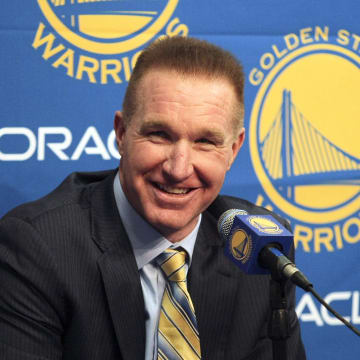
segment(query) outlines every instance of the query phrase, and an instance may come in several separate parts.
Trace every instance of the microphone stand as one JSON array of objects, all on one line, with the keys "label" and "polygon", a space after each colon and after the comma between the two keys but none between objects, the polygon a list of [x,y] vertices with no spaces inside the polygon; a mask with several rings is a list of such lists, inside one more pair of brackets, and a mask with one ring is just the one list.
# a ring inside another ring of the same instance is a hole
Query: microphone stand
[{"label": "microphone stand", "polygon": [[270,294],[271,316],[269,323],[269,336],[272,341],[272,346],[273,360],[287,360],[287,340],[290,336],[289,331],[290,326],[289,323],[289,319],[287,307],[287,300],[285,294],[285,287],[286,281],[282,280],[275,280],[273,275],[270,280]]}]

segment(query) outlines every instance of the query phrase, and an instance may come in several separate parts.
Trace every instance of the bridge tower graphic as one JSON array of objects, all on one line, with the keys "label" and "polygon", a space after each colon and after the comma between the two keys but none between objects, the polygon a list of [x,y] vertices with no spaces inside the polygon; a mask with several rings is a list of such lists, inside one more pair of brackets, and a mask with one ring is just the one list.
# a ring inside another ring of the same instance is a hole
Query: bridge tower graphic
[{"label": "bridge tower graphic", "polygon": [[51,3],[55,6],[63,6],[70,5],[83,4],[96,2],[113,1],[122,1],[120,0],[51,0]]},{"label": "bridge tower graphic", "polygon": [[[260,154],[265,168],[274,185],[283,196],[291,201],[295,200],[295,187],[299,185],[311,185],[324,184],[356,186],[360,187],[360,159],[345,152],[329,140],[319,131],[311,123],[296,106],[292,100],[291,91],[283,89],[282,102],[269,130],[260,145]],[[341,122],[339,118],[339,131],[341,131]]]},{"label": "bridge tower graphic", "polygon": [[70,28],[88,36],[99,37],[99,32],[101,33],[101,37],[106,39],[121,38],[128,36],[144,28],[152,22],[162,9],[164,2],[156,2],[152,1],[148,2],[144,1],[139,2],[119,0],[50,0],[50,2],[63,23]]}]

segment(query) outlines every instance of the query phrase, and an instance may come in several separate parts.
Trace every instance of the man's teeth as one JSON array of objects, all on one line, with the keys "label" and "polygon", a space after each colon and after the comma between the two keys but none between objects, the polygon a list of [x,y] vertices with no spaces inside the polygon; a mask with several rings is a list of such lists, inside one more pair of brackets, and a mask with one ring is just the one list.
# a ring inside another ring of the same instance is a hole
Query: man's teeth
[{"label": "man's teeth", "polygon": [[168,193],[175,194],[185,194],[189,192],[191,190],[187,188],[178,188],[164,185],[160,184],[157,184],[158,187],[162,190]]}]

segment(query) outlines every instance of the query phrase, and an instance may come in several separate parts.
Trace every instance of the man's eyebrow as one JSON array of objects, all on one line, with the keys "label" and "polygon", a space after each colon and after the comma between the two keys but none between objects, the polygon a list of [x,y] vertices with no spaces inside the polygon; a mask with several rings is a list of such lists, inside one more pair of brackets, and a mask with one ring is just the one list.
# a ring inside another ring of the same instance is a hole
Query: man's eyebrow
[{"label": "man's eyebrow", "polygon": [[[197,138],[207,138],[219,144],[224,144],[226,137],[225,133],[217,128],[206,127],[201,129],[197,132]],[[140,128],[140,132],[143,133],[149,130],[155,130],[159,129],[164,130],[171,130],[171,126],[165,121],[162,121],[160,117],[157,119],[148,119],[143,122]]]},{"label": "man's eyebrow", "polygon": [[219,143],[224,143],[225,141],[225,135],[223,131],[216,129],[209,128],[205,128],[200,132],[201,136],[201,137],[208,138],[209,138]]},{"label": "man's eyebrow", "polygon": [[152,119],[148,119],[150,120],[146,120],[141,124],[140,131],[148,130],[149,129],[153,129],[168,128],[168,126],[165,122],[158,119],[159,120]]}]

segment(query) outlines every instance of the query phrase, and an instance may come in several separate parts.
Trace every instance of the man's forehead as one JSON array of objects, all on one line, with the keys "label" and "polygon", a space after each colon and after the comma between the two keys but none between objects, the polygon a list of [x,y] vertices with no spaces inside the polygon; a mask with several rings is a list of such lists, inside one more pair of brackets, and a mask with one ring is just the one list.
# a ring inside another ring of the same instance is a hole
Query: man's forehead
[{"label": "man's forehead", "polygon": [[[136,113],[142,117],[146,114],[153,111],[161,113],[162,111],[169,112],[176,111],[179,107],[187,111],[191,115],[195,115],[199,118],[210,119],[213,115],[222,116],[228,119],[223,123],[231,124],[231,128],[236,132],[237,124],[237,117],[239,106],[233,86],[226,78],[211,78],[203,74],[196,76],[189,74],[180,74],[173,70],[157,68],[151,68],[139,80],[136,96],[137,100]],[[189,100],[190,106],[183,107]],[[218,96],[221,93],[227,96]],[[210,106],[202,106],[206,104]],[[185,99],[185,102],[180,101]]]}]

